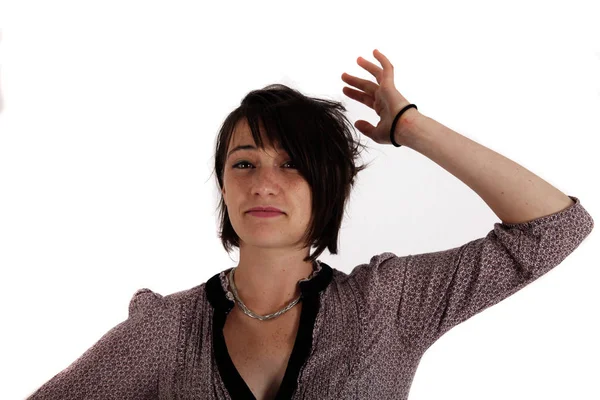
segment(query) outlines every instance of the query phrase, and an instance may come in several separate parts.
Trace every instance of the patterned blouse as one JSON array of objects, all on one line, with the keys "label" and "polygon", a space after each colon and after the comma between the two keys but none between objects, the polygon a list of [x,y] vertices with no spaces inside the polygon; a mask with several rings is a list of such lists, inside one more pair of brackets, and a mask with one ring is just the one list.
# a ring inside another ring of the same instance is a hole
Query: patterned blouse
[{"label": "patterned blouse", "polygon": [[[413,378],[423,353],[447,331],[473,316],[509,297],[558,265],[581,244],[593,229],[594,222],[577,197],[569,196],[575,203],[562,211],[527,222],[515,224],[496,223],[486,236],[452,249],[400,257],[389,251],[373,256],[368,263],[357,265],[349,275],[320,261],[310,277],[299,282],[303,305],[296,340],[276,399],[395,399],[407,399]],[[130,301],[128,318],[111,329],[80,357],[30,395],[31,400],[85,400],[256,399],[236,369],[228,353],[222,330],[227,315],[235,304],[225,296],[228,290],[225,276],[229,268],[196,287],[164,296],[146,288],[138,290]]]}]

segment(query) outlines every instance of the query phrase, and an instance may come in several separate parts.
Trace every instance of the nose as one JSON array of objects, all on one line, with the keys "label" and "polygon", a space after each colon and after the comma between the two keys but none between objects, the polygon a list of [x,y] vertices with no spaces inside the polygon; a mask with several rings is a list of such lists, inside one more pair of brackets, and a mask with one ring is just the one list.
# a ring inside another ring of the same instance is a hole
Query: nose
[{"label": "nose", "polygon": [[280,178],[280,168],[276,166],[270,167],[258,167],[256,168],[252,178],[252,192],[258,194],[265,195],[270,194],[274,194],[278,193],[281,187]]}]

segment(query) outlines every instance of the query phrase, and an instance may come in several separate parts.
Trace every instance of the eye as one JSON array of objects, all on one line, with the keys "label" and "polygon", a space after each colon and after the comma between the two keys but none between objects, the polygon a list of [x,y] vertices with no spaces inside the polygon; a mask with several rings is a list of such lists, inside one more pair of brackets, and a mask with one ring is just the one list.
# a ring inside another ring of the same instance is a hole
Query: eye
[{"label": "eye", "polygon": [[[232,168],[236,169],[236,168],[237,166],[245,164],[251,165],[253,165],[246,161],[242,161],[240,162],[239,162],[233,165]],[[247,169],[245,168],[237,168],[238,169]]]},{"label": "eye", "polygon": [[[248,169],[246,168],[240,168],[237,166],[244,165],[252,165],[252,164],[246,161],[240,161],[232,166],[232,168],[237,169]],[[297,168],[294,163],[290,160],[283,164],[284,165],[288,164],[294,166],[290,168],[296,169],[298,169]]]}]

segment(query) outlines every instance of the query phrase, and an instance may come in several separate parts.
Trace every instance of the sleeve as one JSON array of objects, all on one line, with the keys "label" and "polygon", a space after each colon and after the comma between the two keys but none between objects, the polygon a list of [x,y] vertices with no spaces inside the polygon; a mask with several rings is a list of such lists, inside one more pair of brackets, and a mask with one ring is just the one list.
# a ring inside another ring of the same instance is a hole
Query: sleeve
[{"label": "sleeve", "polygon": [[160,331],[160,313],[162,305],[162,296],[145,287],[135,292],[129,304],[129,314],[127,319],[114,327],[100,338],[95,344],[69,366],[51,379],[33,393],[27,400],[77,400],[81,399],[92,400],[98,399],[141,400],[157,398],[159,359],[162,344],[160,340],[163,336]]},{"label": "sleeve", "polygon": [[522,223],[515,224],[495,223],[493,229],[484,237],[448,250],[401,257],[389,252],[372,257],[370,263],[356,266],[355,280],[368,309],[369,317],[375,331],[381,332],[381,325],[388,326],[407,341],[418,342],[427,348],[453,327],[508,297],[526,286],[558,265],[581,244],[593,229],[594,222],[591,216],[582,206],[577,197],[568,196],[576,203],[559,212]]}]

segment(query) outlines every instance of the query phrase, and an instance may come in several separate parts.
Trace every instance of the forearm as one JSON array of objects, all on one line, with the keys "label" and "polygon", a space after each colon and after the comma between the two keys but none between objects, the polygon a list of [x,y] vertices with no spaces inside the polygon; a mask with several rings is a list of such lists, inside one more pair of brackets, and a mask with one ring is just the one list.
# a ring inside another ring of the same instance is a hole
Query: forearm
[{"label": "forearm", "polygon": [[408,109],[396,126],[396,141],[422,154],[435,162],[474,190],[504,223],[518,223],[525,222],[561,211],[574,203],[568,196],[522,166],[494,151],[458,133],[413,109]]}]

